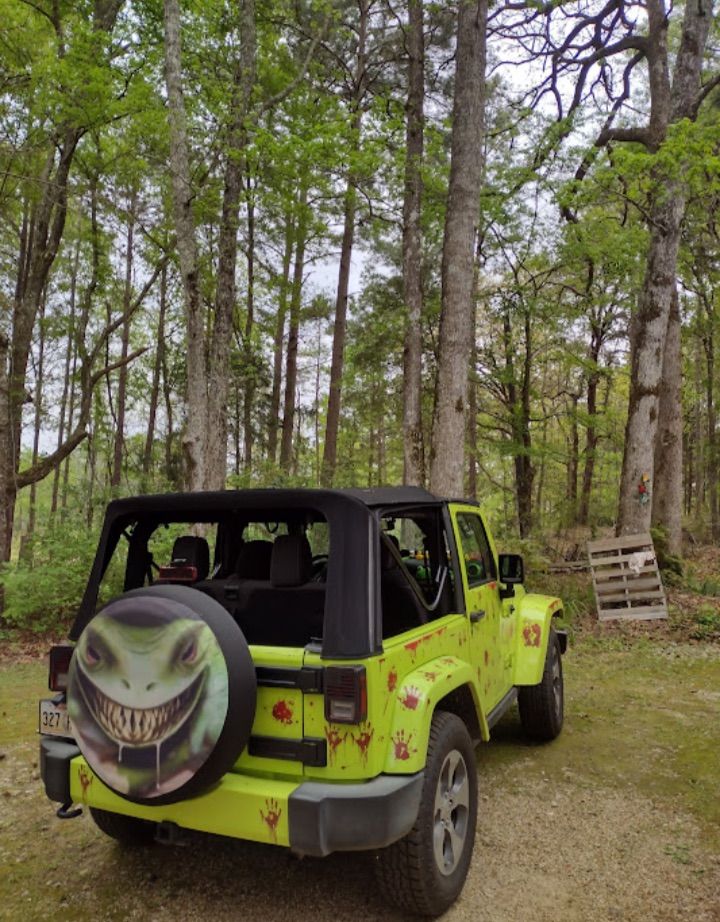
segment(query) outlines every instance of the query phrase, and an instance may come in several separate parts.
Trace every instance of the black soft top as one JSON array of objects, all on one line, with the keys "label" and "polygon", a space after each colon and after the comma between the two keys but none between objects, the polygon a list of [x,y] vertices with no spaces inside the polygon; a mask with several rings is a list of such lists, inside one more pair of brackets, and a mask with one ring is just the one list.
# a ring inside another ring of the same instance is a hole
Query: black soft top
[{"label": "black soft top", "polygon": [[429,503],[435,504],[442,501],[422,487],[395,487],[328,489],[296,488],[273,488],[154,494],[125,498],[112,501],[107,507],[106,518],[150,512],[167,513],[211,513],[239,511],[244,512],[259,508],[263,509],[314,506],[320,503],[326,508],[334,506],[339,510],[350,507],[350,501],[355,500],[370,508]]},{"label": "black soft top", "polygon": [[378,567],[379,541],[378,509],[424,505],[436,507],[444,502],[422,488],[414,487],[365,489],[316,489],[278,488],[147,495],[115,500],[108,505],[98,547],[87,587],[69,636],[75,641],[95,613],[100,582],[120,538],[139,521],[163,523],[178,521],[210,522],[233,517],[249,519],[277,510],[290,515],[295,509],[300,513],[316,513],[327,521],[331,536],[331,550],[326,581],[327,609],[333,615],[326,619],[322,654],[327,657],[363,657],[382,650],[379,581],[373,577]]}]

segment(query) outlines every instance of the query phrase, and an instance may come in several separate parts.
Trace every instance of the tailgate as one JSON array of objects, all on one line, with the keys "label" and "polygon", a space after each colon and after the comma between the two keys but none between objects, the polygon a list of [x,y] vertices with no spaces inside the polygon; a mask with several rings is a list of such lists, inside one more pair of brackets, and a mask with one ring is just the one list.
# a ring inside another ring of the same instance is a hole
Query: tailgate
[{"label": "tailgate", "polygon": [[250,650],[256,668],[257,680],[257,697],[256,710],[249,743],[234,766],[234,772],[263,773],[271,772],[296,777],[302,776],[306,766],[316,766],[325,763],[326,741],[322,738],[313,739],[304,737],[304,697],[315,690],[318,680],[318,671],[304,666],[305,651],[301,648],[285,648],[251,645]]}]

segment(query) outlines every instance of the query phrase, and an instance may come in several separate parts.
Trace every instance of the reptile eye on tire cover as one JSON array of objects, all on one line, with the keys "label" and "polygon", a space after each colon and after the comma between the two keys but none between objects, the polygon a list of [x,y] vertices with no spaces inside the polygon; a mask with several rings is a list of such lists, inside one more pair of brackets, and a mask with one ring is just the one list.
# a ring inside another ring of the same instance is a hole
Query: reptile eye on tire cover
[{"label": "reptile eye on tire cover", "polygon": [[255,712],[257,677],[243,633],[226,610],[217,601],[187,586],[163,585],[133,590],[112,601],[94,617],[81,634],[70,664],[67,698],[69,712],[78,746],[91,768],[113,791],[129,800],[148,805],[168,804],[187,798],[214,784],[231,768],[248,741]]}]

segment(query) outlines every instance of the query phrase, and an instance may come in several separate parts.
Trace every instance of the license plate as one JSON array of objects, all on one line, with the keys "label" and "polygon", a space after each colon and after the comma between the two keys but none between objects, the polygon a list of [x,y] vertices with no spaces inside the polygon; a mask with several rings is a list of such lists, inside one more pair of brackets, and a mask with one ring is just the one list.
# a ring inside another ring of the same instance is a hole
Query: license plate
[{"label": "license plate", "polygon": [[42,734],[66,737],[72,736],[67,708],[65,704],[57,704],[50,700],[45,699],[40,701],[39,706],[39,732]]}]

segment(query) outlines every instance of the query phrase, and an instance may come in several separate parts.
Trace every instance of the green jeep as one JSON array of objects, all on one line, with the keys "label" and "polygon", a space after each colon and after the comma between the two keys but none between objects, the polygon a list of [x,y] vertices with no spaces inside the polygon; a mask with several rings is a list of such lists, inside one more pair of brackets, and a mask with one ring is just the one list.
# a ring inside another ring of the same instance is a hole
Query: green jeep
[{"label": "green jeep", "polygon": [[[323,856],[338,850],[373,850],[379,882],[389,898],[407,911],[433,916],[445,911],[461,892],[474,848],[478,782],[473,748],[517,699],[523,729],[535,740],[552,740],[563,722],[562,656],[567,636],[552,625],[562,608],[561,599],[524,592],[522,558],[498,553],[476,503],[442,500],[419,488],[369,490],[256,490],[146,496],[110,503],[88,585],[69,636],[74,645],[54,647],[50,655],[50,688],[56,696],[40,703],[41,769],[47,796],[58,803],[61,819],[79,815],[84,804],[102,831],[126,844],[172,841],[190,829],[285,846],[299,855]],[[117,573],[122,572],[124,593],[103,604]]]}]

